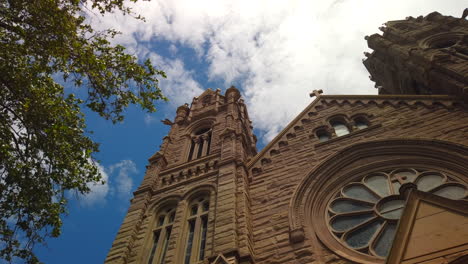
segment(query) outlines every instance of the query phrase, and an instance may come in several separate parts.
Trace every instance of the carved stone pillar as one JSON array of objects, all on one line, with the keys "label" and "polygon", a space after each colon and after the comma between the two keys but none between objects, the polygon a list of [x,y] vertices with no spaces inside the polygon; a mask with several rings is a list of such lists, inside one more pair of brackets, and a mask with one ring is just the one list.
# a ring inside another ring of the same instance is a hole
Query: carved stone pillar
[{"label": "carved stone pillar", "polygon": [[194,146],[194,148],[192,156],[192,160],[197,159],[198,157],[198,153],[200,145],[200,139],[201,141],[200,137],[197,136],[192,139]]},{"label": "carved stone pillar", "polygon": [[201,157],[206,156],[208,152],[209,139],[209,135],[207,134],[203,134],[201,137],[201,138],[203,142],[203,147]]}]

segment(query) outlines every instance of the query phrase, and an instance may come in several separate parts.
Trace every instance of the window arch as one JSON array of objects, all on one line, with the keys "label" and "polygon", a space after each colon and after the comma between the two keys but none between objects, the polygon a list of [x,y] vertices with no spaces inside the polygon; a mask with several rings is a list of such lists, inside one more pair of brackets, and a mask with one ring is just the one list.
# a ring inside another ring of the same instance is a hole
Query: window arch
[{"label": "window arch", "polygon": [[369,127],[369,121],[363,116],[358,116],[353,119],[355,127],[360,130],[361,129],[363,129]]},{"label": "window arch", "polygon": [[167,251],[171,235],[173,223],[174,223],[176,206],[172,206],[170,207],[166,207],[159,211],[156,218],[155,228],[153,230],[153,235],[151,248],[147,263],[150,264],[161,264],[165,263],[165,258]]},{"label": "window arch", "polygon": [[455,45],[457,42],[463,38],[465,34],[462,32],[442,32],[444,33],[440,33],[429,36],[419,42],[419,45],[424,48],[428,48],[439,49],[448,48]]},{"label": "window arch", "polygon": [[207,239],[208,221],[208,214],[210,205],[209,200],[209,196],[205,195],[196,198],[192,200],[188,207],[187,218],[186,241],[185,245],[184,258],[184,264],[197,263],[198,261],[202,261],[205,257],[205,252]]},{"label": "window arch", "polygon": [[344,120],[340,119],[333,119],[335,120],[331,120],[330,123],[333,128],[335,133],[338,137],[346,135],[350,133],[350,131]]},{"label": "window arch", "polygon": [[318,138],[320,142],[324,142],[330,140],[331,138],[331,136],[329,132],[328,131],[327,127],[323,126],[325,127],[321,127],[315,130],[315,134],[317,138]]},{"label": "window arch", "polygon": [[189,161],[200,158],[206,156],[210,154],[211,143],[212,137],[212,131],[211,127],[206,127],[196,130],[196,132],[192,134],[191,139],[191,143],[189,151],[188,160]]}]

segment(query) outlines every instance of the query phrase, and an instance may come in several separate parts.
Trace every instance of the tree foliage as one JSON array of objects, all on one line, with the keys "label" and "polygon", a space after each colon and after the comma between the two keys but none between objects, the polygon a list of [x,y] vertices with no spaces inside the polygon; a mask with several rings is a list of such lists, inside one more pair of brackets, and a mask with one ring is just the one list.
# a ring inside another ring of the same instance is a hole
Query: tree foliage
[{"label": "tree foliage", "polygon": [[[100,15],[116,11],[135,16],[122,0],[0,0],[0,258],[8,262],[20,259],[29,263],[39,262],[32,250],[35,244],[44,242],[48,236],[56,237],[60,235],[61,217],[66,211],[66,192],[70,190],[85,193],[90,191],[89,184],[103,181],[92,154],[98,152],[98,145],[89,138],[81,108],[85,106],[112,122],[123,121],[123,112],[128,105],[137,104],[147,111],[155,111],[154,101],[165,99],[158,86],[158,77],[165,77],[164,72],[156,70],[149,60],[140,63],[136,57],[126,53],[124,47],[113,44],[109,41],[119,33],[111,29],[97,32],[87,21],[86,14],[90,12]],[[70,92],[66,92],[60,83],[71,84],[86,91],[87,97],[82,99]]]}]

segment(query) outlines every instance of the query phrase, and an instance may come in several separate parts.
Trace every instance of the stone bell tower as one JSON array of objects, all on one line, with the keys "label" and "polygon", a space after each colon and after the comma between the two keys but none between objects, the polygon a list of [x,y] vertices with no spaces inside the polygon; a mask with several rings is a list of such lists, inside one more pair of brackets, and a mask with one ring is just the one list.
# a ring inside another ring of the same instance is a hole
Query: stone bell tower
[{"label": "stone bell tower", "polygon": [[449,16],[444,16],[437,12],[415,18],[409,17],[404,20],[389,21],[379,30],[383,31],[383,35],[375,34],[366,37],[369,48],[374,49],[372,53],[365,53],[366,58],[363,62],[370,74],[371,80],[375,81],[375,85],[379,90],[379,94],[418,94],[451,95],[463,98],[468,103],[468,22],[465,18],[468,14],[467,8],[460,19]]},{"label": "stone bell tower", "polygon": [[237,88],[231,87],[222,95],[219,89],[215,91],[208,89],[202,95],[194,98],[191,105],[186,104],[178,107],[174,121],[164,120],[165,124],[171,126],[170,132],[164,139],[159,151],[149,158],[149,164],[143,181],[135,192],[129,209],[106,259],[105,263],[142,263],[146,264],[173,263],[179,264],[202,263],[251,263],[253,255],[252,236],[249,202],[249,182],[246,164],[256,153],[256,141],[245,105]]}]

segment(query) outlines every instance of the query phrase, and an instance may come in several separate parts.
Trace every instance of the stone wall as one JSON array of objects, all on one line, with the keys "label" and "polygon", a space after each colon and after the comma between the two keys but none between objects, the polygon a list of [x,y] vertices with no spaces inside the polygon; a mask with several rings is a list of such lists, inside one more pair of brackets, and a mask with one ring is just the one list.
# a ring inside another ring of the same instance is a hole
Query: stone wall
[{"label": "stone wall", "polygon": [[[439,140],[468,146],[468,113],[454,98],[440,96],[320,96],[256,157],[249,165],[251,176],[250,191],[255,259],[257,263],[349,263],[349,261],[335,254],[321,243],[316,236],[307,236],[316,232],[305,225],[306,235],[303,242],[294,243],[290,241],[291,229],[289,219],[291,199],[300,182],[315,168],[328,157],[347,147],[364,142],[392,139],[416,139]],[[331,140],[321,143],[313,132],[315,128],[328,125],[328,119],[339,114],[346,116],[352,124],[352,116],[363,113],[370,121],[369,127],[359,130],[351,125],[352,133],[339,137],[333,136]]]}]

